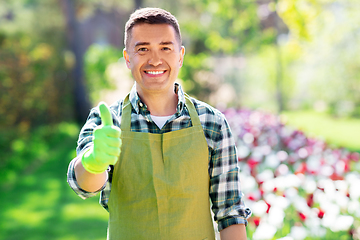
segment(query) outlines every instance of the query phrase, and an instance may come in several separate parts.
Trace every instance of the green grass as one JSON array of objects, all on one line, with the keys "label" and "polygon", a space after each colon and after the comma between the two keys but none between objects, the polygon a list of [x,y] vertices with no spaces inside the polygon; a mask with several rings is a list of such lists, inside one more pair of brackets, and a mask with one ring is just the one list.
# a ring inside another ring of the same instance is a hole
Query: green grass
[{"label": "green grass", "polygon": [[2,149],[1,154],[5,157],[1,160],[0,179],[0,196],[1,200],[0,209],[0,240],[38,240],[47,239],[61,240],[106,239],[108,213],[98,204],[98,196],[87,200],[82,200],[71,190],[66,181],[66,175],[68,164],[75,155],[75,151],[77,136],[79,130],[78,126],[70,124],[63,124],[52,127],[42,127],[27,137],[23,136],[13,140],[11,145],[12,151],[10,156]]},{"label": "green grass", "polygon": [[323,139],[329,144],[334,147],[344,147],[350,150],[355,151],[360,151],[360,119],[356,119],[334,118],[324,113],[320,113],[309,111],[298,111],[296,112],[283,112],[282,117],[288,125],[304,132],[308,136]]}]

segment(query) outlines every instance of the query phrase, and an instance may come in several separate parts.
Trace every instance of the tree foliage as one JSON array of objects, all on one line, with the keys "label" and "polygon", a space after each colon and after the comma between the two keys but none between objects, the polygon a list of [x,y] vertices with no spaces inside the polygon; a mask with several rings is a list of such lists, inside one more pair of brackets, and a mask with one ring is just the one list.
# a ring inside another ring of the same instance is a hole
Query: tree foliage
[{"label": "tree foliage", "polygon": [[[189,86],[188,92],[208,102],[210,94],[218,89],[221,84],[232,82],[236,89],[240,89],[241,73],[236,63],[233,63],[234,67],[226,69],[228,71],[217,71],[219,58],[228,57],[236,59],[246,54],[252,53],[257,50],[259,46],[272,44],[276,36],[276,32],[272,28],[265,29],[262,27],[261,20],[258,15],[258,4],[254,1],[246,1],[228,0],[224,1],[212,0],[203,1],[195,0],[184,2],[185,15],[178,13],[184,37],[184,44],[187,50],[187,55],[185,58],[185,63],[181,71],[180,78],[185,81],[185,85]],[[199,76],[207,76],[204,82]],[[217,72],[222,72],[222,74],[216,73]]]},{"label": "tree foliage", "polygon": [[87,92],[89,92],[92,103],[93,102],[97,101],[99,96],[99,89],[114,89],[115,87],[110,78],[107,69],[109,65],[118,61],[122,56],[122,50],[115,48],[111,46],[102,46],[94,44],[95,45],[90,46],[86,53],[84,57],[85,59],[84,65],[85,71],[86,76],[85,77]]},{"label": "tree foliage", "polygon": [[0,116],[1,128],[5,129],[12,126],[25,126],[29,127],[40,124],[58,122],[62,120],[71,118],[71,112],[68,107],[71,100],[71,82],[67,82],[68,72],[64,51],[64,31],[62,26],[61,15],[58,11],[52,8],[53,4],[51,0],[43,5],[36,1],[18,1],[14,2],[4,2],[0,3],[1,14],[3,23],[0,26]]},{"label": "tree foliage", "polygon": [[356,54],[359,51],[360,35],[358,27],[359,17],[358,11],[360,3],[352,0],[340,1],[329,0],[317,1],[304,0],[290,1],[279,1],[280,14],[286,23],[290,26],[291,34],[288,42],[284,45],[284,49],[288,54],[294,50],[299,53],[290,62],[288,70],[296,85],[291,97],[294,103],[296,108],[322,108],[337,116],[360,116],[359,109],[355,106],[359,106],[360,101],[359,82],[360,71],[359,66],[360,62]]}]

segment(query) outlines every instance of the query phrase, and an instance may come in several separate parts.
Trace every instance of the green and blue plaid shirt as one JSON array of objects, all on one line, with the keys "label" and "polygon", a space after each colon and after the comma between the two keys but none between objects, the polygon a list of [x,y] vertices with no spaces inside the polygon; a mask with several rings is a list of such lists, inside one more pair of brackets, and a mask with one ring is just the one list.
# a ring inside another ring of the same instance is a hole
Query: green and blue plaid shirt
[{"label": "green and blue plaid shirt", "polygon": [[[235,143],[227,122],[223,114],[219,111],[205,103],[191,98],[199,116],[208,145],[209,157],[209,165],[208,169],[210,178],[210,186],[209,193],[212,204],[212,210],[214,214],[214,219],[218,224],[219,231],[233,224],[247,224],[247,218],[251,215],[251,210],[245,207],[242,199],[243,195],[240,189],[239,169],[237,162],[237,157]],[[187,109],[185,105],[185,97],[180,85],[175,84],[175,91],[178,95],[178,99],[177,111],[167,122],[161,130],[152,120],[150,114],[146,106],[139,97],[136,91],[135,84],[131,91],[129,98],[132,105],[131,122],[131,131],[160,134],[185,128],[192,126],[191,120]],[[81,189],[78,185],[75,177],[74,166],[75,161],[80,157],[85,150],[92,145],[92,139],[93,129],[97,126],[101,124],[98,108],[93,108],[85,124],[81,130],[78,141],[77,153],[77,157],[73,159],[69,165],[68,172],[68,182],[70,186],[81,198],[85,199],[93,196],[100,192],[100,204],[106,209],[108,209],[108,200],[110,195],[112,178],[113,166],[110,166],[108,170],[108,180],[102,188],[97,192],[87,192]],[[110,106],[114,125],[120,127],[122,111],[122,100],[119,100]]]}]

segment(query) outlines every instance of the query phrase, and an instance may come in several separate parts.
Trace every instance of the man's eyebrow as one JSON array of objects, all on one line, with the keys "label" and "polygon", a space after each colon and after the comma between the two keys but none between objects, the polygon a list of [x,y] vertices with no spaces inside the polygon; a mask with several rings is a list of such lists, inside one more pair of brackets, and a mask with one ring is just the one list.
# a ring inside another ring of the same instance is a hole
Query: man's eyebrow
[{"label": "man's eyebrow", "polygon": [[150,45],[150,43],[148,42],[137,42],[135,45],[135,47],[145,45]]},{"label": "man's eyebrow", "polygon": [[[151,44],[148,42],[137,42],[135,45],[135,47],[142,46],[146,46]],[[162,41],[164,42],[160,42],[159,45],[174,45],[174,42],[170,41]]]},{"label": "man's eyebrow", "polygon": [[174,42],[170,41],[165,41],[167,42],[160,42],[160,45],[174,45]]}]

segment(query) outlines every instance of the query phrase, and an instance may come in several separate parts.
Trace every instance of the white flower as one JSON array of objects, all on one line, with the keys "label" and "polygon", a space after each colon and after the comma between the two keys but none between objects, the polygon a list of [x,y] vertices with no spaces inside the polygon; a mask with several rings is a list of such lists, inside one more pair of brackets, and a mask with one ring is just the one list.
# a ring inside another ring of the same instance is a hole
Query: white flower
[{"label": "white flower", "polygon": [[243,140],[246,144],[250,145],[254,140],[254,136],[250,133],[245,133],[243,137]]},{"label": "white flower", "polygon": [[[309,157],[306,162],[307,169],[311,170],[309,171],[317,172],[319,171],[321,162],[320,160],[320,156],[318,155],[314,155],[316,156],[309,156]],[[300,150],[299,151],[300,153]]]},{"label": "white flower", "polygon": [[288,157],[288,153],[282,150],[278,152],[277,153],[276,155],[281,162],[285,161]]},{"label": "white flower", "polygon": [[314,177],[308,176],[310,177],[306,177],[304,183],[303,187],[306,192],[309,193],[313,193],[317,188],[316,181],[312,178]]},{"label": "white flower", "polygon": [[250,153],[250,149],[246,146],[243,145],[239,146],[237,148],[238,157],[240,158],[244,158],[247,157]]},{"label": "white flower", "polygon": [[310,209],[308,205],[307,206],[307,201],[303,198],[299,196],[298,196],[294,198],[293,203],[294,206],[298,211],[303,213],[307,215],[310,211]]},{"label": "white flower", "polygon": [[266,192],[272,192],[274,189],[276,185],[275,184],[275,179],[269,179],[265,181],[264,181],[262,185],[262,187],[264,191],[264,192],[268,193]]},{"label": "white flower", "polygon": [[289,204],[290,206],[290,201],[286,198],[282,196],[276,196],[275,203],[273,205],[278,207],[282,209],[284,209],[288,208]]},{"label": "white flower", "polygon": [[331,179],[325,178],[327,179],[320,179],[318,183],[318,186],[321,188],[323,188],[326,195],[328,199],[334,199],[336,192],[337,194],[336,189],[334,183]]},{"label": "white flower", "polygon": [[346,165],[344,161],[337,161],[335,165],[335,170],[338,175],[342,175],[344,174]]},{"label": "white flower", "polygon": [[240,174],[241,188],[244,193],[245,193],[255,190],[253,189],[258,189],[258,186],[256,181],[253,176],[250,175]]},{"label": "white flower", "polygon": [[355,200],[350,200],[348,206],[347,211],[348,209],[348,213],[353,214],[357,217],[360,217],[360,205],[359,201]]},{"label": "white flower", "polygon": [[354,221],[354,218],[352,216],[344,215],[340,215],[334,222],[330,227],[330,228],[333,232],[344,231],[349,230]]},{"label": "white flower", "polygon": [[335,201],[338,206],[343,209],[346,209],[348,205],[349,201],[349,199],[344,193],[338,192],[339,193],[335,195]]},{"label": "white flower", "polygon": [[360,196],[360,179],[355,179],[350,182],[349,192],[351,199],[356,200],[358,200]]},{"label": "white flower", "polygon": [[266,213],[268,206],[265,202],[266,201],[261,200],[256,202],[252,205],[252,211],[253,215],[258,216],[262,216]]},{"label": "white flower", "polygon": [[289,188],[284,191],[284,193],[285,197],[289,200],[291,201],[295,201],[294,200],[298,195],[298,190],[296,188],[292,187]]},{"label": "white flower", "polygon": [[325,212],[324,217],[325,218],[331,215],[337,217],[340,213],[340,207],[336,204],[333,203],[329,201],[324,201],[320,203],[320,208]]},{"label": "white flower", "polygon": [[338,191],[344,193],[346,193],[348,188],[348,183],[344,180],[337,180],[335,181],[334,182],[335,186]]},{"label": "white flower", "polygon": [[286,174],[284,181],[286,185],[286,188],[293,187],[297,188],[301,186],[302,180],[300,176],[293,174],[288,174],[287,176]]},{"label": "white flower", "polygon": [[280,164],[276,171],[278,171],[276,172],[280,175],[285,175],[289,173],[289,169],[287,165],[285,164]]},{"label": "white flower", "polygon": [[300,158],[304,158],[308,157],[308,152],[305,148],[301,148],[298,150],[298,154]]},{"label": "white flower", "polygon": [[328,203],[326,205],[320,206],[324,211],[325,213],[321,221],[321,223],[324,227],[329,228],[335,224],[339,216],[340,210],[340,209],[336,204]]},{"label": "white flower", "polygon": [[270,154],[266,156],[264,163],[264,165],[273,169],[274,169],[280,164],[280,160],[278,158],[275,154]]},{"label": "white flower", "polygon": [[257,228],[253,235],[253,239],[256,240],[265,240],[272,239],[274,236],[277,230],[276,227],[267,223],[260,223],[260,224]]},{"label": "white flower", "polygon": [[323,176],[328,177],[332,175],[334,171],[332,167],[328,165],[324,165],[326,166],[322,166],[320,169],[320,170],[319,174]]},{"label": "white flower", "polygon": [[263,171],[256,176],[258,182],[264,182],[270,179],[273,179],[274,177],[273,171],[269,170],[271,169],[267,169]]},{"label": "white flower", "polygon": [[307,228],[308,226],[309,231],[312,236],[320,237],[320,238],[325,236],[326,234],[326,229],[322,227],[321,226],[321,219],[318,218],[316,213],[314,212],[316,216],[312,216],[305,220],[305,224]]},{"label": "white flower", "polygon": [[308,234],[306,229],[304,227],[300,226],[292,226],[290,232],[290,236],[295,240],[301,240],[306,238]]},{"label": "white flower", "polygon": [[285,214],[282,208],[276,206],[272,206],[269,211],[268,220],[271,224],[277,228],[281,228],[282,227],[285,215]]}]

